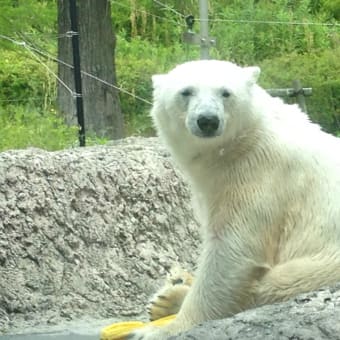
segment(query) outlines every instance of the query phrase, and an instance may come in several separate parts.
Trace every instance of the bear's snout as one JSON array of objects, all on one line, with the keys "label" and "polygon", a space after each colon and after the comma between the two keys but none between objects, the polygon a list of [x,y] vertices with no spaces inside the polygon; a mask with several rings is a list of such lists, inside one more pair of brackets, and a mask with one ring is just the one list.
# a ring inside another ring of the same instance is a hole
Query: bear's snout
[{"label": "bear's snout", "polygon": [[203,136],[209,137],[210,136],[215,136],[220,124],[220,119],[215,115],[208,114],[210,115],[208,115],[200,114],[197,120],[197,124]]}]

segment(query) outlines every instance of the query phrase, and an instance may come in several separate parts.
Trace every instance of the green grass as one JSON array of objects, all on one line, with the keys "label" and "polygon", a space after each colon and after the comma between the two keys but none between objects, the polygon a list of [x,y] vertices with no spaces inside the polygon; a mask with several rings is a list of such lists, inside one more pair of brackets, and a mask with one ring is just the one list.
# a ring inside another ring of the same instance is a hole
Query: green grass
[{"label": "green grass", "polygon": [[25,106],[8,106],[4,108],[0,106],[0,151],[11,149],[18,149],[30,147],[35,147],[42,148],[46,150],[57,150],[72,146],[77,144],[77,139],[78,127],[69,127],[65,125],[62,119],[57,116],[55,110],[51,109],[46,112],[40,112],[36,109]]}]

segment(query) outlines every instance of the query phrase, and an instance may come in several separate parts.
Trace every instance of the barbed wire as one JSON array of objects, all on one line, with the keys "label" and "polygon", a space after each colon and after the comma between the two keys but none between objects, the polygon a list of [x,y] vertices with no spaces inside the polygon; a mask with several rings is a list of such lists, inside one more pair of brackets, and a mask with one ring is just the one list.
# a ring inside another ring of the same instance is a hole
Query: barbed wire
[{"label": "barbed wire", "polygon": [[[31,53],[34,57],[38,57],[32,52],[35,52],[53,61],[61,64],[72,69],[74,68],[72,65],[57,58],[49,54],[30,45],[24,41],[18,41],[8,36],[0,35],[0,38],[7,40],[15,44],[15,45],[23,47]],[[85,71],[81,71],[82,74],[97,81],[110,87],[114,88],[119,91],[137,99],[147,104],[151,105],[153,104],[149,101],[126,90],[113,84],[98,77],[90,73]],[[38,60],[45,68],[49,70],[51,74],[53,74],[56,79],[70,92],[72,96],[76,96],[75,92],[71,89],[51,70],[38,58]]]},{"label": "barbed wire", "polygon": [[[46,52],[36,48],[25,41],[18,41],[10,37],[0,34],[0,38],[11,42],[26,49],[36,61],[45,67],[57,80],[61,84],[70,92],[72,96],[76,95],[68,85],[59,78],[57,74],[50,69],[36,54],[38,54],[53,61],[73,69],[73,65],[67,63],[51,55]],[[235,19],[217,18],[206,19],[208,20],[196,18],[197,22],[209,21],[207,22],[223,22],[239,24],[257,24],[280,25],[307,25],[333,27],[340,27],[340,23],[324,23],[305,21],[307,22],[293,21],[258,20]],[[113,88],[136,99],[148,104],[151,105],[151,102],[124,89],[85,71],[81,71],[82,74],[95,80],[105,85]],[[186,16],[168,5],[158,0],[152,0],[157,4],[163,8],[175,14],[183,19]],[[39,34],[44,36],[54,36],[58,39],[63,38],[70,37],[69,31],[63,34],[46,33]],[[159,19],[172,22],[170,19],[156,15],[141,9],[137,9],[135,10]],[[111,3],[123,7],[131,9],[131,6],[125,5],[115,0],[111,0]],[[40,35],[37,33],[25,33],[25,35]],[[1,101],[18,101],[20,100],[0,100]]]},{"label": "barbed wire", "polygon": [[31,54],[33,58],[37,61],[50,73],[56,78],[58,82],[64,86],[70,93],[73,96],[75,96],[75,93],[54,71],[50,69],[48,65],[43,62],[30,48],[29,44],[24,41],[18,41],[6,36],[0,34],[0,38],[4,39],[13,43],[18,46],[22,46],[24,48]]},{"label": "barbed wire", "polygon": [[40,32],[23,32],[22,34],[28,37],[29,36],[38,37],[36,36],[43,37],[54,38],[59,39],[64,38],[68,38],[69,36],[68,32],[67,32],[63,34],[52,33]]},{"label": "barbed wire", "polygon": [[[207,19],[203,19],[195,18],[195,21],[200,22],[206,22],[204,21],[213,22],[227,22],[244,24],[245,23],[259,24],[280,25],[308,25],[319,26],[336,27],[340,27],[340,23],[324,23],[305,21],[306,22],[292,21],[286,21],[264,20],[257,20],[235,19],[215,18]],[[179,12],[168,5],[158,0],[152,0],[156,3],[166,9],[174,13],[182,18],[186,18],[186,15]],[[145,11],[144,12],[150,15],[154,15]],[[163,18],[158,16],[156,17]],[[126,7],[130,7],[125,5]]]},{"label": "barbed wire", "polygon": [[17,41],[10,37],[0,34],[0,38],[11,42],[17,45],[22,45],[22,42]]},{"label": "barbed wire", "polygon": [[116,86],[100,78],[89,73],[85,71],[81,71],[81,73],[106,85],[114,88],[118,90],[139,100],[150,105],[152,105],[153,104],[149,101],[128,91],[122,88]]},{"label": "barbed wire", "polygon": [[288,25],[306,25],[323,26],[332,27],[332,26],[336,27],[340,27],[340,23],[326,23],[308,22],[284,21],[274,21],[258,20],[254,20],[232,19],[224,19],[220,18],[212,19],[200,19],[198,18],[194,20],[200,22],[227,22],[244,24],[245,23],[257,24]]},{"label": "barbed wire", "polygon": [[[259,24],[280,25],[308,25],[334,27],[340,27],[340,23],[325,23],[305,21],[306,22],[292,21],[267,20],[255,20],[237,19],[213,18],[209,19],[205,19],[195,18],[195,21],[200,22],[227,22],[244,24],[245,23]],[[156,3],[166,9],[173,12],[174,13],[182,18],[184,18],[187,16],[168,6],[170,5],[165,4],[158,0],[152,0]]]},{"label": "barbed wire", "polygon": [[77,95],[60,77],[52,70],[51,70],[47,64],[46,64],[32,51],[27,43],[23,42],[22,46],[32,55],[34,59],[38,61],[49,73],[53,75],[62,86],[74,97],[78,96]]},{"label": "barbed wire", "polygon": [[40,97],[35,97],[27,99],[28,98],[22,99],[0,99],[0,102],[9,102],[7,103],[14,102],[27,102],[36,101],[40,101],[46,98],[47,97],[51,100],[54,99],[54,100],[57,98],[49,96],[42,96]]}]

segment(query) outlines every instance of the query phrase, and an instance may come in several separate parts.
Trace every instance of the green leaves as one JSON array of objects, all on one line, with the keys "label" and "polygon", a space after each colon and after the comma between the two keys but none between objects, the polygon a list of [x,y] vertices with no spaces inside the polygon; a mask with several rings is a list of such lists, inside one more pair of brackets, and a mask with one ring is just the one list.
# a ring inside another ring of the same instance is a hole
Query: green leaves
[{"label": "green leaves", "polygon": [[291,87],[292,80],[299,79],[304,87],[312,87],[313,91],[312,96],[306,98],[308,113],[312,120],[319,123],[326,131],[337,134],[340,130],[340,80],[338,75],[340,74],[340,61],[339,63],[340,47],[336,49],[329,49],[308,54],[301,55],[294,53],[276,58],[266,60],[261,63],[262,73],[260,80],[261,85],[268,88],[283,87]]},{"label": "green leaves", "polygon": [[57,116],[57,112],[53,109],[46,111],[40,111],[35,108],[29,106],[15,105],[9,105],[4,108],[0,108],[0,151],[19,148],[34,147],[42,148],[48,150],[56,150],[78,145],[77,138],[77,127],[67,127],[61,118]]},{"label": "green leaves", "polygon": [[[304,86],[313,87],[313,95],[307,99],[307,106],[310,116],[330,132],[340,131],[340,100],[339,96],[340,52],[338,47],[340,40],[340,27],[317,25],[324,23],[339,23],[340,9],[340,0],[278,0],[274,1],[234,0],[209,0],[209,34],[217,39],[217,45],[210,52],[213,58],[230,60],[245,65],[259,64],[262,68],[260,80],[265,87],[290,87],[293,79],[299,78]],[[192,13],[196,19],[193,29],[199,33],[199,9],[197,0],[174,0],[162,1],[138,0],[111,0],[113,24],[117,33],[116,68],[118,85],[135,95],[150,101],[152,93],[150,75],[165,72],[177,64],[187,60],[199,58],[199,46],[182,44],[181,35],[187,28],[183,17]],[[0,38],[0,148],[19,147],[26,145],[46,146],[51,149],[77,144],[77,129],[66,127],[53,109],[55,97],[56,79],[21,47]],[[58,37],[56,30],[56,0],[0,0],[0,34],[14,38],[19,41],[25,40],[55,56]],[[150,106],[134,97],[121,92],[120,97],[128,134],[150,135],[154,133],[149,116]],[[88,136],[88,143],[106,142]],[[43,60],[52,69],[56,72],[56,64]],[[53,137],[44,139],[41,130]]]},{"label": "green leaves", "polygon": [[[0,106],[6,106],[9,104],[17,104],[22,105],[30,103],[42,108],[52,102],[55,96],[55,86],[56,80],[52,78],[38,62],[30,58],[21,47],[17,47],[17,50],[4,50],[0,51]],[[56,66],[52,64],[49,67],[53,68]]]},{"label": "green leaves", "polygon": [[[55,1],[49,0],[42,0],[38,1],[34,0],[0,0],[1,13],[0,16],[0,30],[1,34],[9,35],[12,37],[17,37],[23,32],[37,36],[38,33],[49,34],[56,34],[55,28],[56,18],[56,5]],[[0,46],[4,46],[9,47],[8,43],[0,39]]]}]

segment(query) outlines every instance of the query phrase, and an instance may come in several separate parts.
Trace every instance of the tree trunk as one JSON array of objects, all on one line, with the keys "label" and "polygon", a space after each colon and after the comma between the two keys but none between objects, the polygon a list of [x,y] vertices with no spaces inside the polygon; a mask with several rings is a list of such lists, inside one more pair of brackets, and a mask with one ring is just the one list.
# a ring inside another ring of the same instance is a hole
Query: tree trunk
[{"label": "tree trunk", "polygon": [[[82,70],[111,84],[116,84],[114,57],[115,39],[112,26],[110,0],[82,0],[77,2],[81,66]],[[116,89],[88,76],[82,74],[82,83],[86,131],[94,133],[99,137],[106,137],[112,139],[122,138],[124,134],[123,119],[118,94]],[[64,113],[67,124],[72,125],[77,125],[77,119],[75,103],[75,99],[64,85],[58,82],[58,96],[57,101],[59,110]],[[58,31],[61,36],[70,30],[69,0],[58,0]],[[71,38],[61,37],[58,40],[58,58],[69,64],[73,63]],[[61,80],[74,92],[74,78],[72,69],[60,63],[58,63],[58,74]]]}]

